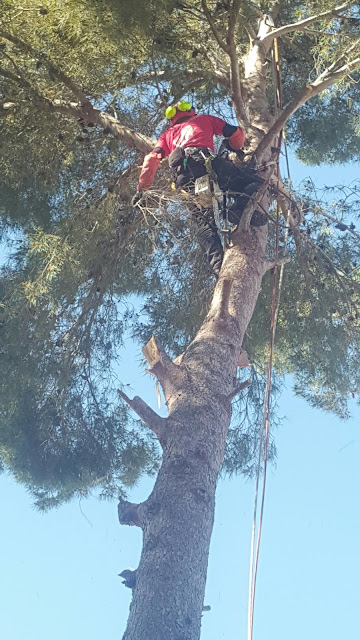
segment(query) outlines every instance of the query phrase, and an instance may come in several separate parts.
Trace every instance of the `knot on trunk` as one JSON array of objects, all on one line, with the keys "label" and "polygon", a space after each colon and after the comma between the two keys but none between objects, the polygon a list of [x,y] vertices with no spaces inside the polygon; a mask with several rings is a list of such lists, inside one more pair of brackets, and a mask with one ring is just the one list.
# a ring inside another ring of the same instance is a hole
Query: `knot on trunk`
[{"label": "knot on trunk", "polygon": [[124,586],[133,590],[135,588],[136,584],[136,578],[137,570],[128,569],[124,569],[118,576],[123,578],[125,579],[121,582]]},{"label": "knot on trunk", "polygon": [[143,525],[141,511],[141,505],[129,502],[119,497],[118,510],[118,516],[120,524],[125,525],[142,527]]}]

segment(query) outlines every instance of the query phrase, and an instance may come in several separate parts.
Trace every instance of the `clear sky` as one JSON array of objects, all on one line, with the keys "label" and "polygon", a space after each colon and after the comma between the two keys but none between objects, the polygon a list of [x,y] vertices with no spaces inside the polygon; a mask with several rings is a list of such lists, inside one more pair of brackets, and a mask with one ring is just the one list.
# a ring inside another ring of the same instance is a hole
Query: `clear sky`
[{"label": "clear sky", "polygon": [[[281,397],[279,412],[286,417],[276,435],[278,454],[277,466],[269,469],[255,613],[254,640],[337,640],[343,638],[354,640],[359,637],[358,622],[360,560],[359,555],[360,409],[354,406],[352,419],[345,422],[309,407],[303,400],[295,399],[288,387]],[[141,545],[141,533],[136,527],[119,527],[115,503],[100,502],[95,499],[76,501],[44,515],[32,509],[30,496],[7,476],[1,476],[0,481],[2,516],[0,535],[2,553],[0,594],[2,638],[9,640],[110,640],[120,640],[125,627],[131,595],[116,575],[124,568],[137,566]],[[207,589],[205,603],[211,605],[211,611],[204,614],[202,640],[225,640],[246,639],[247,600],[250,542],[254,493],[253,482],[237,479],[221,480],[218,487],[216,521],[211,547]],[[134,391],[155,407],[156,397],[153,384],[135,368],[132,347],[123,362],[123,382],[131,384]],[[296,167],[296,182],[310,173],[314,179],[348,183],[357,175],[350,168],[314,169]],[[147,479],[133,491],[130,497],[134,501],[146,498],[153,484]]]}]

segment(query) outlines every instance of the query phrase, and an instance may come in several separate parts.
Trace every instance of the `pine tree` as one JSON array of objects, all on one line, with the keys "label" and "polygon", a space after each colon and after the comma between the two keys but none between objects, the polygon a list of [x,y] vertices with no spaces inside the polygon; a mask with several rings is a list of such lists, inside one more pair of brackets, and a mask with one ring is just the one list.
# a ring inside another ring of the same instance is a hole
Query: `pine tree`
[{"label": "pine tree", "polygon": [[[106,2],[47,1],[36,7],[28,0],[20,5],[4,0],[0,33],[0,76],[1,142],[5,160],[1,186],[2,228],[12,253],[0,276],[2,345],[0,407],[2,422],[1,449],[3,465],[31,490],[42,510],[97,488],[107,497],[120,493],[119,521],[142,527],[144,540],[125,640],[199,638],[217,478],[221,468],[250,474],[259,440],[259,416],[268,349],[268,326],[272,284],[269,271],[279,266],[274,257],[274,200],[276,191],[290,237],[277,334],[276,373],[293,373],[296,391],[314,404],[346,418],[348,398],[359,394],[359,237],[352,221],[358,201],[359,185],[344,187],[338,201],[321,200],[310,180],[296,196],[274,174],[278,136],[286,123],[288,139],[301,159],[311,164],[359,159],[358,75],[360,66],[358,33],[359,5],[353,1],[334,7],[327,2],[272,2],[269,6],[244,0],[210,1]],[[171,190],[169,174],[164,166],[141,211],[135,212],[130,205],[143,153],[151,149],[162,127],[164,106],[185,97],[190,98],[197,109],[228,117],[231,108],[247,136],[245,158],[265,167],[266,185],[257,198],[269,215],[269,225],[255,230],[249,223],[256,201],[247,208],[228,248],[216,287],[194,241],[186,200]],[[138,397],[130,399],[115,370],[122,343],[129,334],[146,342],[144,354],[165,395],[169,417],[161,418]],[[243,347],[255,365],[252,384],[239,400],[239,427],[230,426],[233,401],[243,387],[237,373]],[[158,472],[151,496],[139,506],[126,502],[126,490],[141,474]],[[279,43],[283,81],[283,109],[278,108],[272,50],[275,39]]]}]

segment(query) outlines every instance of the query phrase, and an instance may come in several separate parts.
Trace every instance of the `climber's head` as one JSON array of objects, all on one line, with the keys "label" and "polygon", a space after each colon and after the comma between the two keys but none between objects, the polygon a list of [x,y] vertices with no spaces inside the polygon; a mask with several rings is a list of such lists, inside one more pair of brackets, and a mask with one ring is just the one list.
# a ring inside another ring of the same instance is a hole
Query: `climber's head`
[{"label": "climber's head", "polygon": [[170,122],[170,126],[177,124],[197,114],[189,102],[185,101],[180,102],[170,106],[166,109],[165,114],[167,118]]}]

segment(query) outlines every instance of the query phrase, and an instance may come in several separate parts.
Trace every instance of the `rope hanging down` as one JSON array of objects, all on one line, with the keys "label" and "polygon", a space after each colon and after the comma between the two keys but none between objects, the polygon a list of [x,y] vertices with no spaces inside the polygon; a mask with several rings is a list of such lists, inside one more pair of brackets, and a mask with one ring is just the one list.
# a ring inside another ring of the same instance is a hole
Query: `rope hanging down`
[{"label": "rope hanging down", "polygon": [[[265,497],[269,441],[270,411],[271,389],[274,346],[275,337],[284,267],[282,263],[278,284],[277,279],[278,266],[276,264],[273,271],[273,281],[270,336],[270,349],[266,384],[263,407],[263,412],[259,448],[259,453],[256,478],[254,509],[251,543],[250,560],[248,613],[248,640],[253,640],[253,627],[256,584],[261,537]],[[278,109],[282,109],[282,93],[279,58],[278,41],[274,38],[273,51],[274,72],[276,84],[276,101]],[[279,201],[277,197],[276,216],[275,249],[275,262],[279,257],[279,226],[280,210]],[[284,136],[281,130],[278,139],[278,146],[279,152],[277,166],[277,192],[279,193],[280,176],[279,157]],[[262,463],[263,463],[263,478],[261,490],[261,499],[258,529],[256,534],[256,529],[258,510],[259,489]],[[284,139],[288,178],[291,185],[286,144]],[[284,240],[286,245],[288,230],[287,226]]]}]

